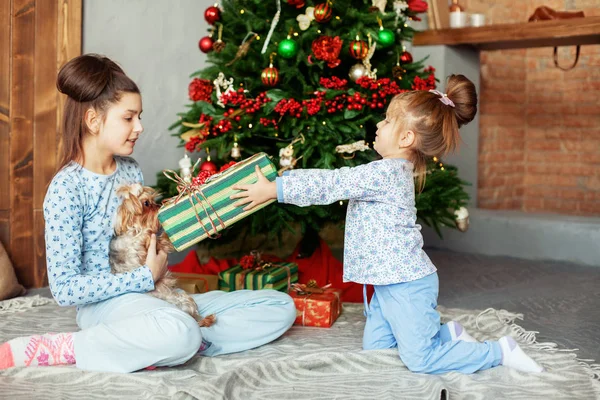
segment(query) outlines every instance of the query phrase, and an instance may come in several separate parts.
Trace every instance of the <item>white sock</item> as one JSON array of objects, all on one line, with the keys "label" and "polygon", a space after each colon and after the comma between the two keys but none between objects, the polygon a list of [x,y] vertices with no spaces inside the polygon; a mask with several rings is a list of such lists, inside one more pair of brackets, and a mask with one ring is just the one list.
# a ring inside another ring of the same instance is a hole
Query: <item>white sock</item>
[{"label": "white sock", "polygon": [[449,321],[446,325],[448,328],[452,341],[476,342],[478,341],[467,333],[467,332],[461,324],[455,321]]},{"label": "white sock", "polygon": [[501,364],[508,367],[524,372],[533,372],[537,373],[545,371],[543,368],[527,355],[526,355],[514,339],[509,336],[504,336],[498,340],[501,347],[502,353],[502,360]]}]

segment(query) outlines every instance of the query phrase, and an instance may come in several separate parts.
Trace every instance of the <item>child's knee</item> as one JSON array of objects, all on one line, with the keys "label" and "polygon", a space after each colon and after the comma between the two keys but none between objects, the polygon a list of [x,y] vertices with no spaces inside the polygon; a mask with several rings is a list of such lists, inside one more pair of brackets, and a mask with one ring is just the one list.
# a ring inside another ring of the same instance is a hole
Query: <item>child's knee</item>
[{"label": "child's knee", "polygon": [[268,305],[272,313],[274,312],[278,317],[276,318],[286,330],[293,325],[296,318],[296,309],[294,301],[288,294],[274,290],[262,290],[257,292],[261,292],[266,298],[265,305]]},{"label": "child's knee", "polygon": [[196,320],[190,316],[178,310],[169,309],[164,311],[160,310],[154,315],[156,322],[157,328],[155,340],[156,340],[157,352],[168,355],[169,358],[182,363],[191,358],[199,350],[202,340],[201,332]]}]

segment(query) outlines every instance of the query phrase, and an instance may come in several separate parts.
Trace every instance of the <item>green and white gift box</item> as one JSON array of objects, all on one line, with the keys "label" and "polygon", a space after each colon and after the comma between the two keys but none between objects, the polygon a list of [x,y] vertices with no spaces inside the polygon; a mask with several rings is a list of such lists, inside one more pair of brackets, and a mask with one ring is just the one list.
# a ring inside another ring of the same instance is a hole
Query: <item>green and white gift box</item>
[{"label": "green and white gift box", "polygon": [[255,166],[259,166],[262,172],[268,180],[273,181],[277,176],[277,170],[265,153],[258,153],[209,178],[205,184],[193,187],[189,185],[184,186],[182,193],[164,202],[158,213],[159,221],[176,250],[181,251],[209,237],[217,236],[218,232],[251,214],[265,207],[276,200],[271,200],[248,211],[244,211],[243,207],[234,207],[234,203],[240,199],[230,199],[231,195],[238,192],[231,188],[238,184],[252,184],[257,182],[257,175],[255,171]]}]

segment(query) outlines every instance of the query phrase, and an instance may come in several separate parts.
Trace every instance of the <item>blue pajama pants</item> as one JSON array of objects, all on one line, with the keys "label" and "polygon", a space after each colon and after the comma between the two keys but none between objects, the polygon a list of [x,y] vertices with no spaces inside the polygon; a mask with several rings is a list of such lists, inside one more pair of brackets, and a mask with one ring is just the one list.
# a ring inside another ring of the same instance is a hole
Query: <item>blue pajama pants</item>
[{"label": "blue pajama pants", "polygon": [[438,275],[435,273],[414,281],[390,285],[374,286],[375,292],[369,305],[365,304],[367,319],[363,339],[364,350],[398,348],[400,358],[410,371],[421,373],[440,374],[452,371],[470,373],[498,366],[502,360],[501,348],[498,342],[473,343],[460,341],[451,341],[448,329],[444,324],[440,329],[440,316],[436,310],[439,287]]},{"label": "blue pajama pants", "polygon": [[79,307],[77,315],[77,323],[82,330],[74,334],[74,348],[78,369],[112,372],[131,372],[151,366],[175,366],[186,362],[196,354],[212,356],[242,351],[263,345],[279,337],[291,327],[296,317],[294,302],[287,294],[271,290],[242,290],[231,292],[213,291],[193,296],[203,317],[214,313],[217,319],[213,326],[200,328],[193,318],[171,304],[147,294],[129,293],[97,303]]}]

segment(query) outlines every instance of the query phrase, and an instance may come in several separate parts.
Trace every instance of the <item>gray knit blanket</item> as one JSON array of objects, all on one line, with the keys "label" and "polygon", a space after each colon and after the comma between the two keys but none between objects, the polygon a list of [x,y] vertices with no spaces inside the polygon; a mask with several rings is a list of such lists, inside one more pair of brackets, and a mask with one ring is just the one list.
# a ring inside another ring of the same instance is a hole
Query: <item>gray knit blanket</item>
[{"label": "gray knit blanket", "polygon": [[[245,352],[212,358],[196,356],[183,366],[124,374],[85,372],[72,366],[16,368],[0,371],[0,399],[303,399],[437,399],[583,399],[600,399],[600,366],[591,360],[578,359],[574,351],[558,348],[555,343],[537,343],[535,332],[526,331],[515,322],[523,319],[523,315],[500,310],[473,311],[438,307],[443,321],[458,320],[478,340],[497,339],[504,335],[513,335],[528,354],[545,367],[547,372],[540,374],[525,374],[502,366],[470,375],[451,373],[440,375],[415,374],[406,369],[395,350],[361,351],[364,321],[362,304],[344,304],[343,314],[331,328],[294,327],[273,343]],[[0,303],[0,342],[22,335],[77,330],[74,308],[60,308],[50,299],[33,296]]]}]

